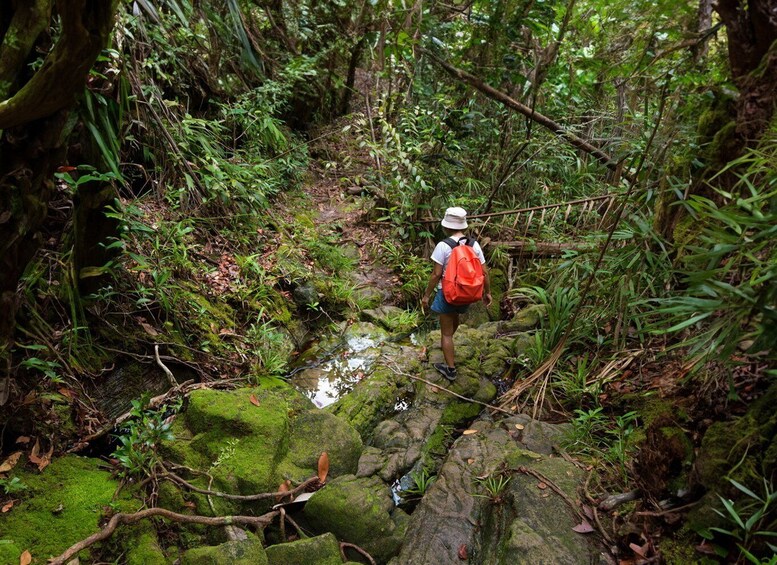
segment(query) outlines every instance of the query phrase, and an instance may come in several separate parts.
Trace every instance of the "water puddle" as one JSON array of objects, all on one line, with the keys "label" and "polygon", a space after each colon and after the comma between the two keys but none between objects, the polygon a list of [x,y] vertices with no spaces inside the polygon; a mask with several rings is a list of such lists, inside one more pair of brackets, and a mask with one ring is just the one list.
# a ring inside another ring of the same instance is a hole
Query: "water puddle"
[{"label": "water puddle", "polygon": [[317,407],[322,408],[331,404],[348,392],[360,381],[368,377],[373,365],[379,354],[378,346],[382,344],[382,339],[368,335],[351,335],[346,337],[342,345],[332,353],[298,372],[290,379],[291,383],[304,393]]}]

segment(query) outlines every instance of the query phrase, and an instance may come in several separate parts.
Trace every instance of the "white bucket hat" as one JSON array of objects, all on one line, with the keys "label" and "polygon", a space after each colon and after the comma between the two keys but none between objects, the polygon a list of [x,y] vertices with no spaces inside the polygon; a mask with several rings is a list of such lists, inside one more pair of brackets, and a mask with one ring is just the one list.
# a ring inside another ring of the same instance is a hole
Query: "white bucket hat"
[{"label": "white bucket hat", "polygon": [[452,207],[447,209],[446,210],[445,215],[441,222],[441,225],[446,228],[457,230],[461,230],[466,229],[468,225],[466,219],[467,211],[460,207]]}]

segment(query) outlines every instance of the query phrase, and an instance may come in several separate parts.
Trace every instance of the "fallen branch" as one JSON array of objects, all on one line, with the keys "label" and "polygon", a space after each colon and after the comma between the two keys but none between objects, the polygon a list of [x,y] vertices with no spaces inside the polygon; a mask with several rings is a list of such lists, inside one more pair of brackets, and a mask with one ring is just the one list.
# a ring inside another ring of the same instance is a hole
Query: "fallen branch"
[{"label": "fallen branch", "polygon": [[309,478],[292,490],[267,493],[262,493],[250,495],[236,495],[197,487],[176,474],[165,469],[162,478],[167,478],[173,482],[190,490],[197,493],[233,500],[250,501],[263,500],[275,498],[284,498],[290,496],[294,496],[303,491],[310,486],[321,481],[317,476]]},{"label": "fallen branch", "polygon": [[452,76],[472,86],[486,96],[524,115],[549,130],[575,147],[591,155],[608,168],[614,171],[618,170],[618,161],[602,150],[576,135],[553,120],[485,83],[482,79],[450,64],[428,50],[423,50],[430,58]]},{"label": "fallen branch", "polygon": [[596,250],[591,247],[582,246],[574,243],[557,243],[527,240],[518,240],[514,241],[493,241],[489,242],[489,246],[500,246],[505,247],[510,254],[526,254],[544,257],[560,257],[567,251],[572,251],[582,253],[592,252]]},{"label": "fallen branch", "polygon": [[393,368],[388,365],[395,374],[407,377],[414,380],[419,381],[431,386],[435,387],[464,401],[484,406],[485,407],[511,416],[514,415],[511,411],[495,406],[467,397],[461,395],[438,384],[402,371],[395,365]]},{"label": "fallen branch", "polygon": [[158,366],[163,369],[165,373],[172,388],[178,387],[178,384],[171,370],[164,364],[160,358],[159,353],[159,345],[155,343],[155,349],[154,347],[155,355],[155,359]]},{"label": "fallen branch", "polygon": [[[132,416],[132,411],[128,411],[108,423],[97,431],[81,439],[71,448],[65,453],[75,453],[87,447],[90,442],[100,438],[107,434],[117,426],[121,424]],[[148,404],[148,408],[155,408],[161,405],[171,398],[178,394],[185,394],[191,391],[207,387],[202,383],[196,383],[192,380],[188,380],[173,388],[161,395],[151,398]]]},{"label": "fallen branch", "polygon": [[260,516],[241,516],[243,515],[208,517],[204,516],[180,514],[163,508],[150,508],[130,514],[124,513],[115,514],[104,528],[98,532],[74,544],[58,556],[49,561],[49,565],[63,565],[80,552],[96,543],[109,538],[119,525],[133,524],[147,518],[160,517],[175,522],[197,524],[209,526],[226,526],[236,524],[251,525],[257,527],[267,527],[278,514],[278,511],[272,511]]},{"label": "fallen branch", "polygon": [[636,489],[628,492],[611,495],[606,498],[598,504],[598,508],[605,511],[611,511],[621,504],[635,500],[641,494]]},{"label": "fallen branch", "polygon": [[344,542],[340,542],[340,550],[341,556],[344,562],[349,561],[345,553],[345,549],[347,548],[355,550],[369,561],[370,565],[376,565],[376,562],[372,556],[368,552],[357,545],[352,543]]}]

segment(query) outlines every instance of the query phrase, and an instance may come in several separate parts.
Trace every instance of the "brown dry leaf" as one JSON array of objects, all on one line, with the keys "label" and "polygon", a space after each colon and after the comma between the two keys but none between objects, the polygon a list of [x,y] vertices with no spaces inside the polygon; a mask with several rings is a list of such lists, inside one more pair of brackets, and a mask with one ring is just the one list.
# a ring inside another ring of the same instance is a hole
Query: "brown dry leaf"
[{"label": "brown dry leaf", "polygon": [[69,389],[65,387],[60,387],[58,390],[59,393],[67,398],[71,399],[71,400],[76,398],[77,394],[76,392],[71,389]]},{"label": "brown dry leaf", "polygon": [[26,444],[30,442],[31,438],[28,436],[20,436],[17,438],[15,443],[20,444]]},{"label": "brown dry leaf", "polygon": [[149,324],[145,322],[140,322],[140,324],[147,334],[148,334],[153,337],[155,337],[159,335],[159,334],[155,328]]},{"label": "brown dry leaf", "polygon": [[475,459],[474,458],[471,458],[467,459],[467,464],[470,465],[474,463],[475,461]]},{"label": "brown dry leaf", "polygon": [[461,544],[458,549],[458,558],[461,560],[466,560],[468,559],[468,555],[467,548],[466,544]]},{"label": "brown dry leaf", "polygon": [[32,557],[29,551],[25,550],[20,556],[20,559],[19,564],[22,565],[29,565],[32,561]]},{"label": "brown dry leaf", "polygon": [[329,458],[326,452],[322,452],[321,456],[319,457],[318,464],[318,477],[321,482],[325,484],[329,469]]},{"label": "brown dry leaf", "polygon": [[[291,481],[287,479],[279,485],[277,492],[282,493],[286,493],[290,492],[291,488]],[[276,500],[278,501],[282,500],[285,496],[285,494],[280,494],[276,496]]]},{"label": "brown dry leaf", "polygon": [[431,391],[432,393],[436,393],[439,392],[440,389],[436,386],[431,385]]},{"label": "brown dry leaf", "polygon": [[14,468],[18,461],[21,456],[22,452],[21,451],[13,453],[7,457],[0,467],[0,473],[5,473],[9,471]]},{"label": "brown dry leaf", "polygon": [[525,429],[525,426],[522,424],[515,424],[515,428],[519,430],[521,430]]},{"label": "brown dry leaf", "polygon": [[463,431],[463,435],[470,435],[474,434],[478,432],[478,430],[472,429],[468,429]]},{"label": "brown dry leaf", "polygon": [[260,406],[260,402],[256,396],[255,394],[251,394],[249,398],[250,402],[254,405],[258,407]]},{"label": "brown dry leaf", "polygon": [[39,456],[40,450],[40,441],[36,437],[36,441],[33,447],[29,456],[29,461],[34,464],[40,464],[41,460]]},{"label": "brown dry leaf", "polygon": [[540,490],[544,490],[549,486],[544,482],[540,482],[537,484],[537,488],[542,489]]},{"label": "brown dry leaf", "polygon": [[43,471],[51,462],[51,458],[53,454],[53,442],[48,452],[44,456],[40,458],[38,465],[38,470]]},{"label": "brown dry leaf", "polygon": [[0,512],[5,513],[9,511],[14,505],[16,501],[17,500],[11,500],[1,507]]},{"label": "brown dry leaf", "polygon": [[582,534],[591,533],[595,531],[593,527],[585,519],[581,523],[573,527],[572,530],[578,533]]},{"label": "brown dry leaf", "polygon": [[640,557],[644,558],[648,557],[649,544],[646,543],[645,545],[641,546],[635,543],[630,543],[629,546],[634,553]]}]

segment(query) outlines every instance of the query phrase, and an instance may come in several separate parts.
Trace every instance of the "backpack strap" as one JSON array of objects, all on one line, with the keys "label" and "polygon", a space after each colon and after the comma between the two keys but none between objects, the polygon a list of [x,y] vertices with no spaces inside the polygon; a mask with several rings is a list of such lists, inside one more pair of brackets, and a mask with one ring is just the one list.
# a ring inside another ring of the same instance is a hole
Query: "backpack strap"
[{"label": "backpack strap", "polygon": [[464,236],[457,240],[451,237],[442,240],[453,249],[457,247],[462,239],[466,240],[466,246],[474,247],[476,240],[473,238]]}]

